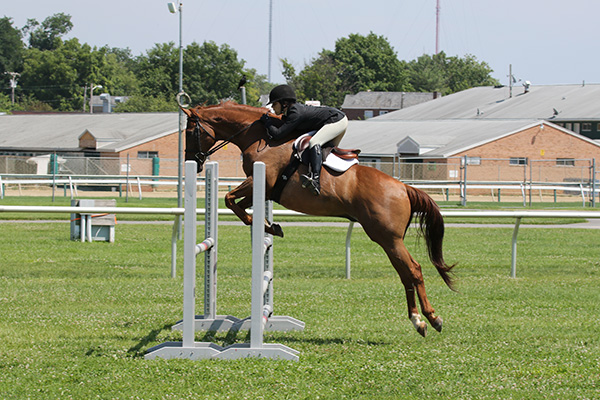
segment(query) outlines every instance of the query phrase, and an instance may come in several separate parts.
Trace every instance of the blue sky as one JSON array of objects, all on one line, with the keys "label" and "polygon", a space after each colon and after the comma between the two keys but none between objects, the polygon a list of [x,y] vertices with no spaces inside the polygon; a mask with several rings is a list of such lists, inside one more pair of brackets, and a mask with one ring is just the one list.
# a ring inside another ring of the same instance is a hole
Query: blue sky
[{"label": "blue sky", "polygon": [[[506,85],[510,63],[516,79],[540,84],[600,83],[600,42],[597,28],[600,2],[592,0],[505,0],[501,1],[479,0],[440,0],[440,49],[450,56],[474,55],[478,60],[487,62],[493,70],[493,76]],[[436,0],[371,0],[367,2],[355,0],[273,0],[272,51],[272,81],[282,83],[280,58],[286,58],[299,70],[322,50],[334,48],[336,40],[352,33],[367,34],[371,32],[386,37],[402,60],[412,60],[423,54],[432,54],[435,50],[435,16]],[[97,1],[73,0],[4,0],[0,11],[0,16],[12,17],[16,27],[22,27],[28,18],[35,18],[40,22],[50,15],[61,12],[71,15],[74,28],[67,37],[76,37],[92,46],[128,47],[137,55],[145,52],[156,44],[179,40],[179,16],[168,13],[167,0],[109,0]],[[247,67],[256,69],[260,74],[268,74],[269,0],[183,0],[183,43],[213,41],[220,45],[226,43],[238,52],[239,58],[244,59]]]}]

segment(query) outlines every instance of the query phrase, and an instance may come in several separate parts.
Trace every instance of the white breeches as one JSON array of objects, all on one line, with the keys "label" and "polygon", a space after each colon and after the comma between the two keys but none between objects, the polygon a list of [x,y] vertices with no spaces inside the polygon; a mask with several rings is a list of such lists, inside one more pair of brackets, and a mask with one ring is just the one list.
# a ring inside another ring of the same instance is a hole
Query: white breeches
[{"label": "white breeches", "polygon": [[316,134],[312,136],[309,143],[311,148],[312,147],[317,144],[322,145],[326,143],[331,142],[336,146],[339,144],[345,133],[348,125],[348,120],[345,115],[342,119],[334,123],[324,125]]}]

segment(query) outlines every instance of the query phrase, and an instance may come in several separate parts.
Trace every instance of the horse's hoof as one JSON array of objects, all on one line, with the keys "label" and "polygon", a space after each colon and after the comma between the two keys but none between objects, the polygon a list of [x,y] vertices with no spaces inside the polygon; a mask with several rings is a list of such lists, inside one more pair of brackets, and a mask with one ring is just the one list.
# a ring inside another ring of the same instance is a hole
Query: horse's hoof
[{"label": "horse's hoof", "polygon": [[283,230],[279,224],[271,224],[270,228],[270,232],[267,232],[275,236],[282,237],[283,239],[284,235]]},{"label": "horse's hoof", "polygon": [[417,327],[417,331],[422,337],[426,337],[427,331],[427,326],[425,322],[423,320]]},{"label": "horse's hoof", "polygon": [[439,332],[443,331],[442,330],[443,320],[442,318],[438,316],[432,323],[432,326]]}]

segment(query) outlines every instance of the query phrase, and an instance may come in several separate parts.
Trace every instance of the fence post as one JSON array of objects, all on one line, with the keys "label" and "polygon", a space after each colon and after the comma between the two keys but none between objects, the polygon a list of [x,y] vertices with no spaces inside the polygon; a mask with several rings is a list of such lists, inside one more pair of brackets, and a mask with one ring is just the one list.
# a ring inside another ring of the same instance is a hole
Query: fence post
[{"label": "fence post", "polygon": [[467,202],[467,155],[464,155],[462,159],[462,164],[463,178],[461,196],[461,204],[462,206],[466,206]]},{"label": "fence post", "polygon": [[591,187],[592,191],[591,200],[591,207],[595,207],[596,181],[596,173],[595,158],[592,159],[592,163],[591,170],[592,170],[591,177]]}]

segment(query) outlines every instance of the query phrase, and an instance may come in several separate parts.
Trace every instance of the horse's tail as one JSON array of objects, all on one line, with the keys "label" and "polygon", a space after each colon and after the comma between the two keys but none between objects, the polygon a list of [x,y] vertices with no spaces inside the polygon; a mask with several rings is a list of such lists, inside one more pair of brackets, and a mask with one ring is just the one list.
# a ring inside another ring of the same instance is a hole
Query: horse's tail
[{"label": "horse's tail", "polygon": [[419,223],[419,232],[424,236],[428,251],[429,258],[438,271],[442,278],[449,288],[453,290],[453,280],[450,273],[455,264],[448,266],[444,260],[442,247],[444,234],[444,222],[438,206],[430,196],[422,190],[406,185],[405,186],[411,206],[411,219],[407,225],[407,230],[413,216],[417,216]]}]

